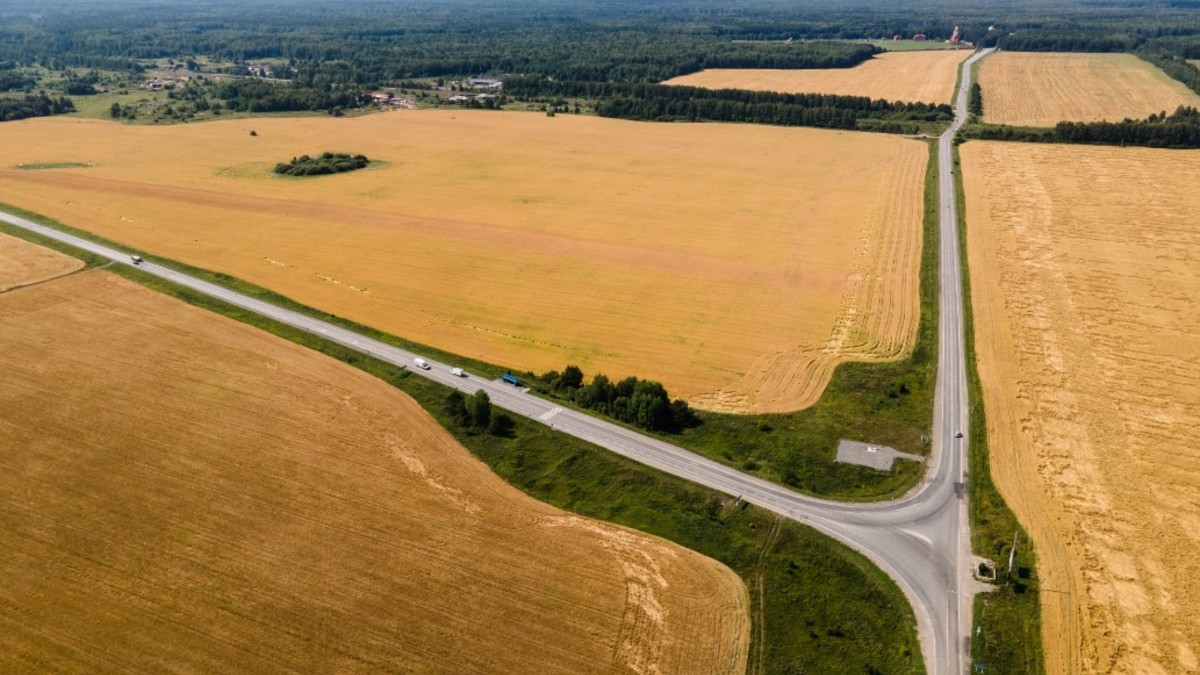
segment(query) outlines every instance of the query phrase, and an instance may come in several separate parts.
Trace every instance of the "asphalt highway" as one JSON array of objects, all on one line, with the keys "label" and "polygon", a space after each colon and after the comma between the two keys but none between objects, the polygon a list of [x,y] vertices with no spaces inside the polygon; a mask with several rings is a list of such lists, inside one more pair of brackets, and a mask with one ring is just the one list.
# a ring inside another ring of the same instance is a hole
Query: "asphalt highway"
[{"label": "asphalt highway", "polygon": [[[136,265],[145,272],[361,352],[468,393],[486,390],[493,404],[642,463],[720,491],[821,530],[866,555],[896,581],[914,607],[927,671],[932,675],[966,672],[968,667],[971,603],[978,586],[971,578],[972,561],[965,499],[958,484],[966,479],[966,440],[954,438],[957,431],[969,433],[957,216],[951,152],[953,137],[965,121],[971,64],[987,52],[975,54],[963,64],[954,125],[939,138],[940,266],[939,367],[935,399],[930,470],[920,486],[900,500],[865,504],[839,503],[803,495],[712,461],[681,448],[529,394],[521,388],[467,374],[464,378],[450,373],[455,365],[421,357],[432,367],[426,370],[414,366],[417,355],[333,325],[235,292],[148,261]],[[0,211],[1,220],[124,264],[133,264],[129,254]]]}]

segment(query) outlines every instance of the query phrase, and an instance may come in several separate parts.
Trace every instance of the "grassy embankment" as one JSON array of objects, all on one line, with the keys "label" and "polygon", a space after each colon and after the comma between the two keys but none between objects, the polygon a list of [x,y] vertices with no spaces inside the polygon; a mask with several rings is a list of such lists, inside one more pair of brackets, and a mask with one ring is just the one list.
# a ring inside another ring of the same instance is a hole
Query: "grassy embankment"
[{"label": "grassy embankment", "polygon": [[[968,387],[971,414],[969,454],[970,476],[968,483],[973,552],[997,562],[997,589],[990,593],[978,595],[975,601],[972,641],[972,660],[985,668],[985,672],[1038,675],[1044,672],[1041,643],[1039,589],[1036,571],[1036,557],[1031,541],[1004,500],[991,478],[987,437],[986,411],[983,405],[982,387],[976,366],[972,303],[967,256],[966,210],[958,148],[954,151],[956,194],[959,218],[959,244],[963,268],[963,294]],[[1010,575],[1009,560],[1014,542],[1018,544]]]},{"label": "grassy embankment", "polygon": [[[891,363],[840,363],[819,402],[807,409],[785,414],[741,415],[702,412],[700,427],[662,438],[750,474],[787,485],[802,492],[841,500],[866,501],[899,497],[917,484],[924,472],[925,465],[900,459],[889,473],[834,462],[838,439],[845,438],[886,445],[914,454],[927,454],[928,446],[922,438],[930,428],[936,373],[937,335],[937,174],[935,148],[931,141],[925,184],[922,254],[920,264],[920,324],[912,355]],[[62,229],[89,240],[141,254],[143,258],[288,309],[329,321],[387,343],[460,366],[486,377],[497,378],[507,369],[405,340],[300,304],[278,294],[233,277],[168,260],[59,224]],[[9,211],[37,219],[18,207],[6,207]]]},{"label": "grassy embankment", "polygon": [[[749,673],[840,672],[923,673],[913,613],[899,588],[866,558],[816,531],[729,497],[638,464],[531,421],[518,419],[511,439],[470,433],[453,425],[442,409],[449,388],[333,343],[175,285],[122,264],[113,271],[156,290],[254,326],[336,358],[388,382],[412,396],[476,456],[512,485],[547,503],[582,515],[621,524],[663,537],[725,563],[743,579],[750,593],[752,628]],[[0,230],[75,255],[94,265],[103,260],[55,242],[1,222]],[[26,212],[21,215],[58,227],[62,225]]]}]

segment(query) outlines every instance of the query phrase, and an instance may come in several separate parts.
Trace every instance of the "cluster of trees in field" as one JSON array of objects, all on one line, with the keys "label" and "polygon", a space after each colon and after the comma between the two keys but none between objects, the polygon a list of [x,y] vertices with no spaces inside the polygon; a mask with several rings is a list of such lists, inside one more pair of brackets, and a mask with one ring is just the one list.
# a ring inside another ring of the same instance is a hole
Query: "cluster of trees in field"
[{"label": "cluster of trees in field", "polygon": [[[545,78],[516,77],[505,80],[505,90],[509,96],[519,100],[535,100],[548,97],[570,97],[596,100],[595,109],[600,116],[649,121],[723,121],[849,129],[862,128],[865,120],[875,121],[874,130],[912,132],[917,122],[952,120],[952,108],[946,104],[890,102],[881,99],[823,94],[792,94],[731,89],[714,90],[695,87],[637,83],[558,81]],[[891,122],[891,127],[878,122]]]},{"label": "cluster of trees in field", "polygon": [[283,175],[302,176],[327,175],[352,171],[364,168],[369,165],[369,159],[361,154],[352,155],[341,153],[325,152],[315,157],[307,155],[295,157],[289,162],[277,164],[274,169],[275,173]]},{"label": "cluster of trees in field", "polygon": [[13,121],[27,118],[56,115],[75,111],[74,103],[68,97],[50,97],[45,92],[37,94],[27,94],[20,98],[0,98],[0,121]]},{"label": "cluster of trees in field", "polygon": [[699,419],[683,399],[671,400],[668,393],[661,383],[630,376],[616,383],[603,374],[596,374],[590,383],[584,384],[584,374],[578,366],[569,365],[562,372],[550,371],[535,378],[534,386],[540,391],[568,400],[583,408],[596,411],[622,422],[652,431],[674,433],[698,425]]},{"label": "cluster of trees in field", "polygon": [[1192,107],[1179,107],[1174,113],[1168,114],[1164,111],[1142,120],[1125,119],[1118,122],[1060,122],[1053,128],[1016,127],[1000,125],[976,125],[965,130],[965,137],[988,140],[1001,140],[1129,146],[1139,146],[1161,148],[1200,148],[1200,111]]},{"label": "cluster of trees in field", "polygon": [[457,427],[476,432],[486,432],[497,437],[511,437],[515,429],[515,422],[507,414],[494,412],[489,397],[485,390],[478,390],[471,398],[456,390],[448,394],[443,404],[443,411]]}]

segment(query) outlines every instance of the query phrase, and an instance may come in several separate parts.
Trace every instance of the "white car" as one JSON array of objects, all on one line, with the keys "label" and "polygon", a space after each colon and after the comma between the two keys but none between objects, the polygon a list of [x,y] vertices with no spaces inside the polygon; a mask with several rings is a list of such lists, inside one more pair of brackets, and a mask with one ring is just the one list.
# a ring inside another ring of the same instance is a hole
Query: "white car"
[{"label": "white car", "polygon": [[425,370],[430,370],[431,368],[430,363],[419,357],[414,358],[414,359],[414,364],[419,368]]},{"label": "white car", "polygon": [[453,368],[449,371],[455,376],[460,377],[466,377],[467,375],[465,371],[461,368]]}]

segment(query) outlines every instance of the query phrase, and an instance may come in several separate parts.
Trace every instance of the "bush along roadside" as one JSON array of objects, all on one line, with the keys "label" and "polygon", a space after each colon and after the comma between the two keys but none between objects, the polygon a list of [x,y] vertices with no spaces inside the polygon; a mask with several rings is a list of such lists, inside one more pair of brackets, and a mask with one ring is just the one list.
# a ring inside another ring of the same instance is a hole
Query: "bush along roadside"
[{"label": "bush along roadside", "polygon": [[596,374],[590,383],[584,385],[584,374],[578,366],[569,365],[562,372],[552,371],[531,378],[531,388],[548,397],[569,401],[581,408],[598,412],[619,421],[650,431],[673,433],[699,425],[700,421],[684,399],[671,400],[666,390],[661,383],[629,377],[613,384],[604,374]]}]

